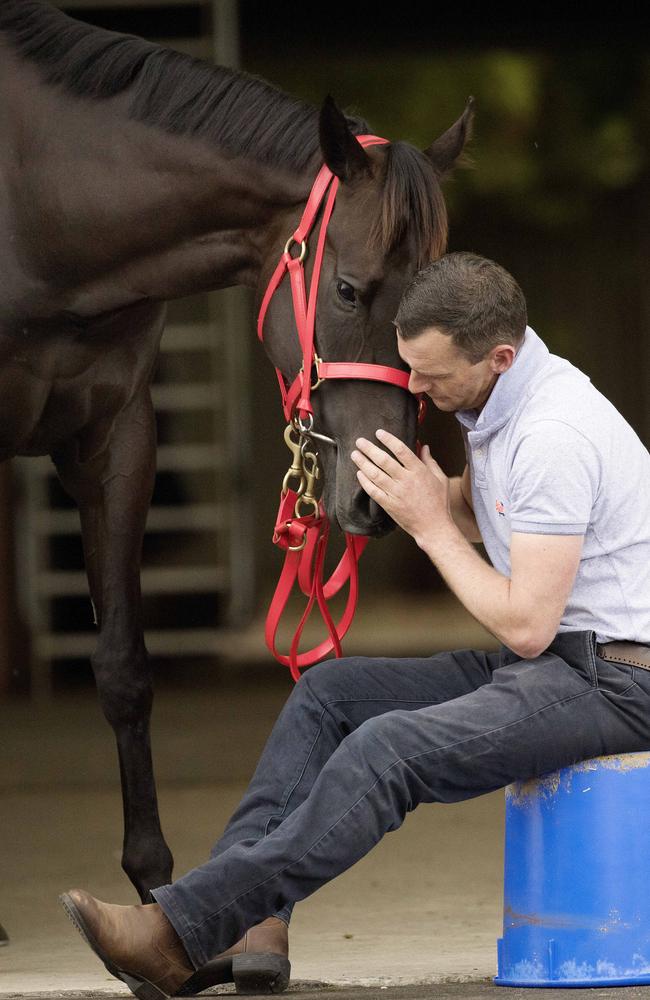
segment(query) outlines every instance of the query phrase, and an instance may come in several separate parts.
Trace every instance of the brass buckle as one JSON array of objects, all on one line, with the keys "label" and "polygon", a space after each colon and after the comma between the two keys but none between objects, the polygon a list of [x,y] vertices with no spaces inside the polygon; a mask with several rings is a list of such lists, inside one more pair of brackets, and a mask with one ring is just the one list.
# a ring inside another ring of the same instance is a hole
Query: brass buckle
[{"label": "brass buckle", "polygon": [[[315,391],[322,383],[325,379],[320,377],[319,367],[323,362],[321,358],[315,354],[312,362],[312,366],[315,370],[316,374],[316,381],[310,384],[311,391]],[[304,361],[299,373],[304,375]]]},{"label": "brass buckle", "polygon": [[318,355],[314,354],[313,365],[315,369],[316,373],[316,381],[311,384],[311,390],[313,391],[317,389],[322,383],[325,379],[320,377],[320,372],[319,367],[322,363],[322,359]]}]

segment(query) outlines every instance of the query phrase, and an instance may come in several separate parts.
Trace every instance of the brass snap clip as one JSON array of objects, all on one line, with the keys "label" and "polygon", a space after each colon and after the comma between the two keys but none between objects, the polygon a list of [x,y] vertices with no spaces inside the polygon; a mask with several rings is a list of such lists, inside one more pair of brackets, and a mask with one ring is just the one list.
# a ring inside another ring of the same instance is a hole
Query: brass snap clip
[{"label": "brass snap clip", "polygon": [[[302,517],[311,512],[313,515],[317,515],[319,511],[319,501],[315,495],[314,491],[315,485],[320,476],[317,453],[304,451],[303,456],[303,466],[306,479],[306,485],[304,490],[297,500],[295,507],[295,513],[297,517]],[[303,504],[311,507],[311,511],[302,511]]]},{"label": "brass snap clip", "polygon": [[[295,430],[292,424],[288,424],[284,433],[284,439],[287,446],[291,452],[293,457],[291,465],[284,477],[282,485],[282,492],[285,494],[291,487],[291,483],[292,479],[298,479],[298,484],[294,491],[300,496],[303,492],[306,485],[306,481],[303,462],[303,456],[302,437],[299,432]],[[293,434],[297,434],[297,439],[294,440]]]}]

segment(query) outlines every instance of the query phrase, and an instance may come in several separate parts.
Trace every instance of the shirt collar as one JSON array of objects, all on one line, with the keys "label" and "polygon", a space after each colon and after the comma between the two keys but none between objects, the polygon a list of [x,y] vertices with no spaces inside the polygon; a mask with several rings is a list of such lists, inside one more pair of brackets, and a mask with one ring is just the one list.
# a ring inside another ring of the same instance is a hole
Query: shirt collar
[{"label": "shirt collar", "polygon": [[486,404],[478,415],[474,409],[457,410],[455,415],[459,422],[473,432],[472,439],[487,439],[505,424],[522,398],[531,380],[546,364],[551,354],[542,339],[527,325],[525,332],[524,339],[516,354],[512,366],[505,372],[499,375]]}]

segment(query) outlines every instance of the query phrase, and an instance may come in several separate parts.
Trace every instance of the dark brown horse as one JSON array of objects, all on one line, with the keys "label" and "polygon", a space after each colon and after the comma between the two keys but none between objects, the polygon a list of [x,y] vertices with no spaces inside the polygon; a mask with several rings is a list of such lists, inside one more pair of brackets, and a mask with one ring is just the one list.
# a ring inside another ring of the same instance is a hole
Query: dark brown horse
[{"label": "dark brown horse", "polygon": [[[288,236],[293,232],[322,159],[343,182],[330,228],[319,294],[316,334],[319,354],[330,361],[355,360],[399,366],[392,322],[403,286],[418,266],[444,251],[447,225],[439,178],[453,167],[464,146],[471,115],[470,109],[424,153],[402,142],[364,151],[353,136],[369,130],[363,122],[345,118],[329,99],[320,112],[245,74],[212,67],[137,39],[83,25],[38,0],[1,0],[0,17],[0,460],[16,455],[51,455],[63,485],[79,506],[89,587],[100,632],[92,663],[103,710],[117,737],[125,818],[123,867],[144,900],[148,889],[171,880],[172,858],[160,828],[148,738],[152,691],[142,630],[139,570],[142,537],[154,479],[155,427],[149,386],[169,299],[241,283],[256,289],[259,299]],[[375,383],[339,382],[324,385],[315,396],[317,426],[338,443],[324,455],[325,503],[330,518],[344,530],[379,536],[392,525],[360,489],[348,454],[358,433],[371,437],[379,423],[412,444],[415,432],[415,405],[403,389]],[[291,379],[301,363],[286,286],[274,299],[265,324],[266,348],[273,362]]]}]

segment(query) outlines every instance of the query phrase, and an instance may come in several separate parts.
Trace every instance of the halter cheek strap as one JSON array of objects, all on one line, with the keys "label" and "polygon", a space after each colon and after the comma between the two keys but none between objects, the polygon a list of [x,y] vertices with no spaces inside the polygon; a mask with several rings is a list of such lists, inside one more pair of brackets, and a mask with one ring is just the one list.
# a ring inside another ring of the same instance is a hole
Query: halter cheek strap
[{"label": "halter cheek strap", "polygon": [[[341,642],[354,617],[358,595],[358,561],[368,541],[368,537],[346,533],[346,551],[328,581],[323,580],[324,561],[329,535],[329,523],[321,503],[309,492],[303,492],[305,479],[297,490],[288,488],[287,477],[303,474],[300,455],[304,456],[303,427],[314,424],[310,393],[323,381],[329,379],[358,379],[384,382],[408,390],[409,372],[388,366],[365,363],[329,362],[321,360],[315,352],[315,319],[319,284],[328,227],[340,182],[324,164],[316,178],[298,226],[288,241],[263,296],[257,321],[258,338],[263,341],[264,322],[270,302],[285,277],[289,276],[295,322],[302,356],[301,369],[287,388],[283,372],[276,367],[284,414],[289,424],[285,438],[294,455],[294,464],[285,478],[273,540],[286,551],[285,562],[267,617],[265,636],[267,646],[278,661],[289,667],[294,680],[299,680],[301,668],[311,665],[331,652],[342,655]],[[305,611],[295,632],[288,655],[281,654],[276,648],[276,635],[287,601],[296,582],[308,599]],[[299,645],[303,630],[314,604],[318,605],[329,637],[309,651],[299,653]],[[322,214],[309,290],[307,295],[304,265],[308,241],[322,207]],[[326,602],[347,583],[350,588],[342,618],[335,625]],[[368,135],[356,137],[363,147],[387,144],[388,140]],[[292,443],[292,427],[296,429],[299,441]],[[303,515],[301,504],[311,506],[311,512]],[[312,384],[312,372],[315,368],[316,381]],[[421,399],[420,420],[424,413]],[[308,452],[314,462],[317,456]]]},{"label": "halter cheek strap", "polygon": [[[297,228],[289,239],[264,295],[260,308],[257,327],[259,340],[263,340],[264,321],[270,302],[285,276],[289,275],[296,326],[302,357],[302,367],[287,390],[283,374],[276,367],[285,417],[289,422],[296,415],[304,419],[313,412],[310,399],[312,390],[311,377],[312,365],[316,365],[318,382],[328,379],[352,378],[386,382],[407,390],[409,378],[408,372],[393,367],[361,363],[323,362],[317,357],[314,346],[316,309],[320,277],[328,227],[339,187],[339,180],[327,166],[323,164],[316,178]],[[323,210],[309,292],[307,297],[304,266],[308,240],[322,206]],[[356,137],[362,146],[383,145],[389,141],[376,136],[366,135]],[[295,256],[290,252],[293,246],[299,247],[299,253]]]}]

